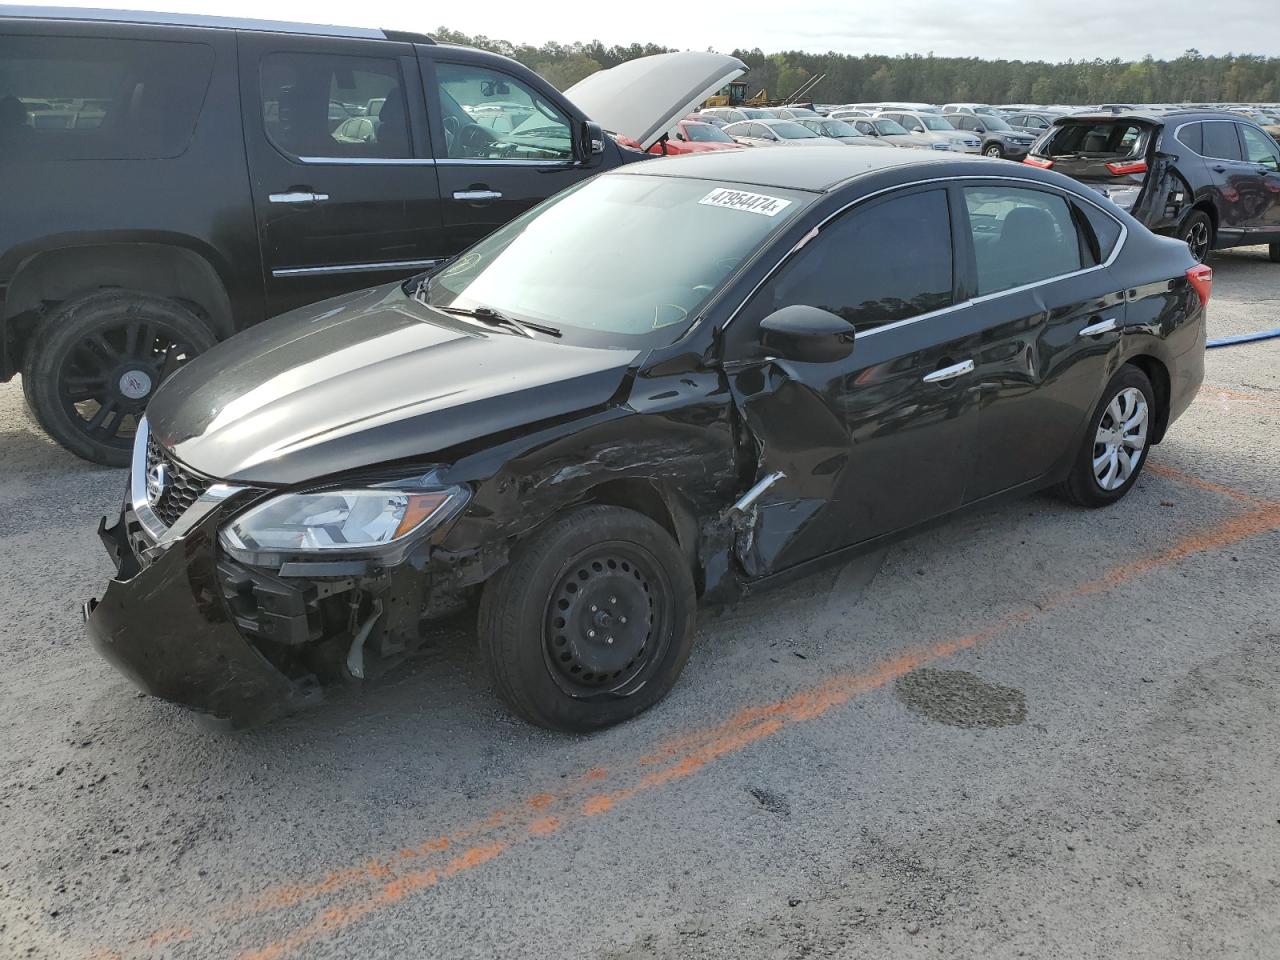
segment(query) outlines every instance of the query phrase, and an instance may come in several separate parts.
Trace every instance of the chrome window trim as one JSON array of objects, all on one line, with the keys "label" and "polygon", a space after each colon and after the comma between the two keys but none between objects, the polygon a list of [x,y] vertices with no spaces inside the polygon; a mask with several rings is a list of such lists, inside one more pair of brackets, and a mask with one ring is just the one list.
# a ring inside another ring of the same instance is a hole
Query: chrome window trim
[{"label": "chrome window trim", "polygon": [[[826,217],[808,233],[820,232],[828,223],[860,204],[889,193],[926,185],[998,180],[1031,185],[1036,188],[1048,190],[1069,199],[1075,199],[1089,203],[1118,224],[1121,232],[1111,253],[1105,261],[1090,267],[1012,288],[975,297],[926,313],[906,318],[855,334],[857,338],[866,337],[946,314],[997,298],[1014,294],[1109,267],[1117,259],[1127,240],[1128,229],[1124,222],[1094,200],[1066,189],[1036,179],[1000,174],[967,175],[932,178],[883,188],[849,202]],[[766,283],[770,281],[795,253],[808,244],[797,243],[783,255],[737,306],[721,328],[721,332],[728,328],[747,304]]]},{"label": "chrome window trim", "polygon": [[523,159],[458,158],[443,158],[435,161],[438,166],[467,166],[471,165],[482,166],[549,167],[559,167],[570,168],[577,165],[577,161],[571,158],[561,160]]},{"label": "chrome window trim", "polygon": [[300,163],[312,165],[386,166],[434,166],[437,161],[433,158],[396,158],[350,157],[302,156],[296,158]]},{"label": "chrome window trim", "polygon": [[[1213,118],[1209,119],[1188,121],[1174,128],[1174,136],[1180,145],[1184,147],[1194,155],[1207,160],[1211,159],[1224,163],[1232,163],[1251,164],[1255,162],[1243,158],[1235,159],[1212,156],[1197,152],[1179,139],[1178,135],[1182,129],[1193,124],[1224,123],[1242,126],[1251,126],[1261,134],[1268,141],[1275,141],[1263,130],[1244,118],[1239,119]],[[1204,143],[1203,134],[1200,142]],[[1243,150],[1243,144],[1240,145]]]},{"label": "chrome window trim", "polygon": [[387,271],[405,269],[424,269],[432,267],[443,261],[439,259],[416,259],[412,260],[305,267],[281,268],[272,270],[272,277],[277,278],[298,277]]}]

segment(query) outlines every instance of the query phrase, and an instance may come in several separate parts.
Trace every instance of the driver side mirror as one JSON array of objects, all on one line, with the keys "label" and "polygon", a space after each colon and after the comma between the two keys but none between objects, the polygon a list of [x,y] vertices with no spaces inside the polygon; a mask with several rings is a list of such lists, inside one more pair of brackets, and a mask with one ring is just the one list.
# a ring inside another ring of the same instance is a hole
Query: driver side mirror
[{"label": "driver side mirror", "polygon": [[784,307],[765,317],[760,323],[761,343],[766,353],[784,359],[809,363],[821,363],[842,360],[851,354],[854,344],[854,329],[846,320],[824,309],[802,304],[795,304]]},{"label": "driver side mirror", "polygon": [[606,135],[599,124],[588,120],[581,123],[573,144],[574,158],[577,163],[584,166],[592,166],[597,162],[597,158],[603,154]]}]

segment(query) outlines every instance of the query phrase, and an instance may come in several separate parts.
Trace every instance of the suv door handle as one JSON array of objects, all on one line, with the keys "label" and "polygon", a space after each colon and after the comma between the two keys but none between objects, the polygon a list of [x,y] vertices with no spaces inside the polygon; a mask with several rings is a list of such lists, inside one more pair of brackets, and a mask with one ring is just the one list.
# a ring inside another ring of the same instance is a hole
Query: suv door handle
[{"label": "suv door handle", "polygon": [[946,382],[973,371],[975,367],[973,360],[969,359],[937,370],[923,377],[923,382],[932,384]]},{"label": "suv door handle", "polygon": [[1078,333],[1078,337],[1090,337],[1112,332],[1118,328],[1117,321],[1113,318],[1110,318],[1094,323],[1081,329]]},{"label": "suv door handle", "polygon": [[1225,173],[1227,169],[1226,165],[1217,164],[1213,165],[1211,169],[1215,172],[1220,173]]},{"label": "suv door handle", "polygon": [[452,196],[456,200],[472,202],[482,202],[495,200],[503,198],[503,194],[499,191],[484,189],[477,189],[475,190],[455,191]]},{"label": "suv door handle", "polygon": [[329,199],[329,194],[301,191],[292,191],[288,192],[270,194],[268,198],[271,203],[294,204],[307,203],[325,201]]}]

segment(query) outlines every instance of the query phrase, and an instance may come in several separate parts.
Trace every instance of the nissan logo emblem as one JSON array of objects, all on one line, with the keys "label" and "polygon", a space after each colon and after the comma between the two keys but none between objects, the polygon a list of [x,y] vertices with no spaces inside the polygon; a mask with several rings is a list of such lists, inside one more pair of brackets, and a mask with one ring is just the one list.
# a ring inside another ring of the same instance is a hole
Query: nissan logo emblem
[{"label": "nissan logo emblem", "polygon": [[152,465],[148,470],[146,476],[147,495],[149,503],[155,505],[164,493],[169,483],[168,466],[165,462],[159,462]]}]

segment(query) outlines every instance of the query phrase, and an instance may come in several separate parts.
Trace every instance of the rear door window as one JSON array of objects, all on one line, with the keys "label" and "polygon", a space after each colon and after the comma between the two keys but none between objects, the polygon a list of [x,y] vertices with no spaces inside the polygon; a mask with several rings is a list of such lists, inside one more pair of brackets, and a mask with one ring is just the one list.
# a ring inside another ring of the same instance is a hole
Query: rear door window
[{"label": "rear door window", "polygon": [[1239,140],[1236,131],[1236,124],[1229,121],[1207,121],[1202,124],[1203,130],[1203,156],[1215,159],[1240,161],[1242,157]]},{"label": "rear door window", "polygon": [[1176,134],[1176,139],[1182,144],[1197,154],[1203,154],[1203,123],[1191,123],[1183,126]]},{"label": "rear door window", "polygon": [[262,58],[260,70],[260,100],[266,135],[278,149],[293,158],[340,158],[399,159],[413,156],[400,68],[397,60],[317,53],[272,53]]},{"label": "rear door window", "polygon": [[0,159],[16,155],[48,160],[173,158],[183,153],[192,137],[210,81],[214,55],[206,43],[10,36],[0,38]]},{"label": "rear door window", "polygon": [[999,186],[963,187],[976,261],[979,296],[994,293],[1072,273],[1083,268],[1081,237],[1066,199],[1057,194],[1039,190]]}]

